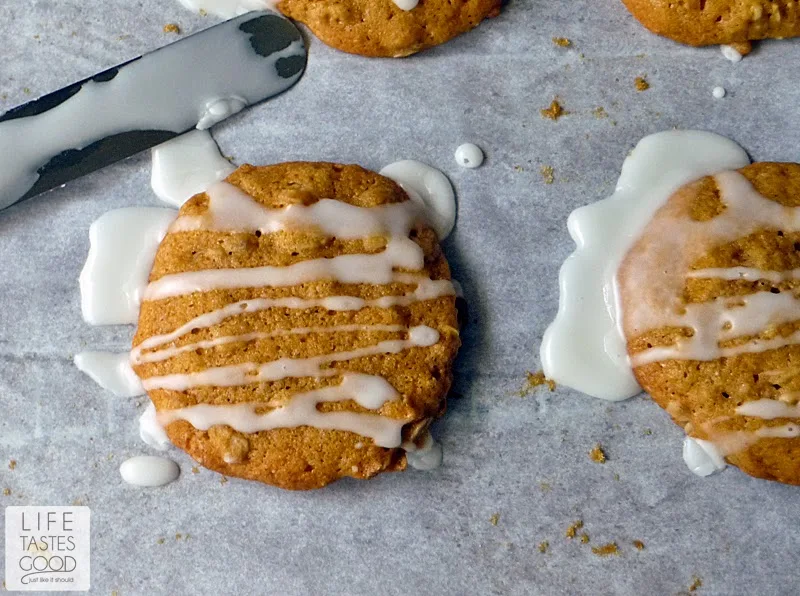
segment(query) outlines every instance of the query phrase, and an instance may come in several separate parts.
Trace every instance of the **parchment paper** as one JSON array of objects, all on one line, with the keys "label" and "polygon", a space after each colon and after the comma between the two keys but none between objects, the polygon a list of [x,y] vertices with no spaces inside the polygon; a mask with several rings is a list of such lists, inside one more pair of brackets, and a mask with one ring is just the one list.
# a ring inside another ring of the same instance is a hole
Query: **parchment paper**
[{"label": "parchment paper", "polygon": [[[236,479],[225,482],[175,450],[183,477],[163,489],[136,489],[121,482],[117,466],[129,456],[151,452],[138,438],[137,420],[146,400],[115,399],[74,368],[71,356],[82,349],[126,349],[132,328],[92,328],[81,321],[77,279],[88,250],[88,226],[112,207],[159,204],[149,187],[149,155],[140,156],[0,213],[0,486],[12,490],[1,505],[88,505],[92,511],[92,594],[149,594],[674,594],[687,591],[695,576],[703,580],[697,594],[796,594],[799,489],[749,478],[734,468],[704,480],[691,475],[681,460],[682,431],[646,396],[614,405],[561,388],[517,396],[528,371],[537,371],[539,340],[557,308],[557,270],[573,247],[564,223],[571,209],[611,194],[624,156],[643,135],[673,127],[705,129],[733,137],[757,160],[800,161],[800,112],[797,105],[800,42],[764,42],[738,66],[724,59],[717,48],[691,49],[651,35],[633,20],[618,0],[511,0],[501,16],[444,46],[405,60],[373,60],[338,53],[312,39],[308,72],[294,90],[213,129],[223,151],[241,164],[313,159],[352,162],[374,169],[401,158],[416,158],[446,171],[458,191],[460,219],[445,249],[472,308],[449,410],[434,430],[446,449],[443,467],[431,473],[386,474],[370,482],[343,481],[318,492],[292,493]],[[173,0],[0,0],[0,107],[1,111],[175,39],[162,28],[173,21],[187,34],[217,21],[192,15]],[[479,170],[460,170],[452,154],[465,140],[479,144],[488,156]],[[557,94],[570,114],[553,123],[538,114]],[[566,527],[580,518],[591,541],[565,538]],[[620,555],[600,558],[590,548],[616,541]],[[596,464],[587,454],[599,442],[610,461]],[[539,171],[544,164],[554,167],[555,183],[547,185]],[[652,88],[637,93],[633,81],[645,75]],[[719,101],[710,94],[715,85],[725,86],[729,96]],[[552,36],[571,38],[573,48],[556,47]],[[593,116],[596,107],[604,107],[607,119]]]}]

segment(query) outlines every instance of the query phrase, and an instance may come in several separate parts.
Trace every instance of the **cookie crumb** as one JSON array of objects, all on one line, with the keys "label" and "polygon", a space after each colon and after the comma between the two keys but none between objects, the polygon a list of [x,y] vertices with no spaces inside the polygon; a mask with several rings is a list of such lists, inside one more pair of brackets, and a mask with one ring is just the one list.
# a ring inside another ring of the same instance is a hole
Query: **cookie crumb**
[{"label": "cookie crumb", "polygon": [[519,393],[520,398],[528,395],[530,391],[542,385],[547,385],[550,391],[554,391],[556,387],[555,382],[549,379],[547,379],[542,371],[535,372],[537,373],[527,372],[526,375],[526,384]]},{"label": "cookie crumb", "polygon": [[175,535],[175,539],[177,540],[181,540],[182,538],[182,534],[180,533],[176,533]]},{"label": "cookie crumb", "polygon": [[688,591],[690,592],[694,592],[698,590],[703,584],[702,579],[696,576],[693,576],[693,581],[691,585],[689,586]]},{"label": "cookie crumb", "polygon": [[640,551],[644,550],[645,548],[645,544],[640,540],[633,540],[632,543],[635,548]]},{"label": "cookie crumb", "polygon": [[544,541],[540,543],[539,542],[538,548],[539,552],[543,554],[546,553],[549,548],[549,543],[548,541]]},{"label": "cookie crumb", "polygon": [[610,543],[596,547],[592,547],[592,551],[595,555],[603,557],[614,555],[615,556],[619,554],[619,550],[617,545],[614,541]]},{"label": "cookie crumb", "polygon": [[169,23],[164,25],[163,30],[164,33],[171,33],[180,34],[181,32],[180,26],[176,23]]},{"label": "cookie crumb", "polygon": [[6,496],[10,496],[11,494],[11,489],[9,488],[4,488],[3,491],[3,495]]},{"label": "cookie crumb", "polygon": [[194,474],[198,474],[200,471],[198,467],[197,466],[193,466],[191,469],[191,473]]},{"label": "cookie crumb", "polygon": [[27,95],[31,94],[31,89],[27,87],[24,87],[23,89],[23,93],[25,93]]},{"label": "cookie crumb", "polygon": [[9,462],[8,466],[9,470],[15,470],[15,469],[17,465],[17,461],[13,459],[12,458]]},{"label": "cookie crumb", "polygon": [[540,488],[542,492],[548,492],[552,490],[552,486],[547,482],[540,482]]},{"label": "cookie crumb", "polygon": [[523,172],[524,170],[524,168],[520,165],[513,166],[513,167],[516,172]]},{"label": "cookie crumb", "polygon": [[620,477],[618,473],[616,473],[613,475],[613,479],[616,481],[620,481]]},{"label": "cookie crumb", "polygon": [[500,513],[496,513],[491,516],[489,520],[490,522],[493,526],[497,526],[500,518]]},{"label": "cookie crumb", "polygon": [[588,533],[584,532],[580,535],[580,539],[581,543],[585,544],[589,542],[590,540]]},{"label": "cookie crumb", "polygon": [[572,539],[576,537],[577,531],[583,528],[584,524],[582,520],[578,520],[566,529],[565,535],[567,538]]},{"label": "cookie crumb", "polygon": [[728,44],[740,54],[740,55],[745,56],[749,54],[752,50],[752,41],[742,41],[740,42],[735,42]]},{"label": "cookie crumb", "polygon": [[643,435],[648,436],[652,435],[653,433],[653,431],[651,429],[647,428],[643,430]]},{"label": "cookie crumb", "polygon": [[118,591],[115,590],[111,592],[111,596],[119,596],[119,595]]},{"label": "cookie crumb", "polygon": [[543,118],[550,119],[556,121],[562,116],[567,114],[569,112],[566,112],[556,98],[554,98],[549,107],[540,110],[540,113]]},{"label": "cookie crumb", "polygon": [[606,463],[607,459],[606,454],[600,444],[597,444],[589,453],[592,460],[596,463],[602,464]]},{"label": "cookie crumb", "polygon": [[540,172],[543,179],[544,183],[549,185],[554,183],[554,168],[548,165],[544,165],[540,167]]},{"label": "cookie crumb", "polygon": [[207,10],[202,8],[200,8],[199,11],[199,15],[203,17],[206,17],[208,14]]},{"label": "cookie crumb", "polygon": [[561,37],[553,37],[552,42],[556,45],[560,47],[564,47],[564,48],[572,46],[572,42],[569,38]]},{"label": "cookie crumb", "polygon": [[592,113],[596,119],[603,119],[608,118],[608,114],[604,108],[605,107],[599,106],[592,110]]},{"label": "cookie crumb", "polygon": [[642,92],[647,90],[651,87],[647,80],[643,77],[637,77],[635,80],[635,87],[637,91]]},{"label": "cookie crumb", "polygon": [[220,484],[224,484],[228,482],[228,478],[224,476],[222,476],[220,480]]},{"label": "cookie crumb", "polygon": [[165,538],[162,537],[157,540],[157,544],[164,544],[165,542]]}]

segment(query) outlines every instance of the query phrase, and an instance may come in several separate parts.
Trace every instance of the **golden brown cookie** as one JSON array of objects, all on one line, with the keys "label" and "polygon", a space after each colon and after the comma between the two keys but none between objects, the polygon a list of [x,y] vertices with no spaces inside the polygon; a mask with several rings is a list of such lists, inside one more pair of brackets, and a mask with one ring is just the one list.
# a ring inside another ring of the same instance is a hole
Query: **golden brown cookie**
[{"label": "golden brown cookie", "polygon": [[800,5],[794,0],[622,0],[630,11],[648,30],[679,42],[695,46],[738,43],[769,38],[782,38],[800,36]]},{"label": "golden brown cookie", "polygon": [[475,27],[484,19],[499,14],[501,0],[420,0],[417,6],[411,10],[402,10],[391,0],[281,0],[276,7],[285,15],[303,23],[326,44],[343,51],[373,57],[403,57],[443,43]]},{"label": "golden brown cookie", "polygon": [[701,179],[678,190],[656,214],[622,262],[618,277],[628,349],[638,382],[691,436],[713,442],[727,460],[750,475],[800,485],[800,256],[800,165],[785,163],[756,163],[739,170]]},{"label": "golden brown cookie", "polygon": [[[176,412],[204,412],[205,420],[218,420],[221,412],[247,412],[247,422],[263,415],[294,411],[294,426],[247,432],[222,423],[201,431],[187,418],[177,417],[165,427],[172,442],[205,466],[226,475],[252,479],[289,489],[315,489],[342,477],[367,478],[406,467],[405,451],[397,446],[379,446],[372,438],[342,428],[337,413],[367,430],[373,422],[388,422],[404,442],[421,442],[432,419],[442,414],[452,378],[452,363],[460,344],[455,303],[448,266],[434,231],[416,217],[404,230],[393,216],[388,218],[394,230],[359,230],[356,222],[337,237],[323,231],[343,203],[359,208],[353,211],[359,218],[391,205],[405,213],[413,204],[403,190],[391,180],[357,166],[326,163],[287,163],[261,167],[244,165],[227,178],[241,204],[226,204],[212,189],[189,200],[158,249],[133,344],[134,366],[164,423]],[[384,259],[389,243],[403,253],[424,255],[424,266],[418,270],[389,266],[390,280],[352,282],[325,268],[341,262],[348,274],[372,280],[374,274],[362,257]],[[359,404],[349,395],[327,400],[313,397],[343,386],[346,380],[364,379],[397,395],[381,404]],[[311,222],[313,206],[333,205],[333,214]],[[263,282],[233,281],[236,275],[263,274]],[[317,267],[298,284],[290,281],[310,264]],[[190,278],[195,280],[181,290],[169,285]],[[299,419],[319,422],[297,425]]]}]

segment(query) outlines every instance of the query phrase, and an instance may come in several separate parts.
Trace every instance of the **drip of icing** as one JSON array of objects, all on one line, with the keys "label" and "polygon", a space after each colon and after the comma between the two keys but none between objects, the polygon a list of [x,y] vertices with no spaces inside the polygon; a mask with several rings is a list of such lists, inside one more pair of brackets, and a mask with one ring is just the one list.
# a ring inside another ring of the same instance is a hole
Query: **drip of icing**
[{"label": "drip of icing", "polygon": [[687,436],[684,440],[683,447],[683,458],[686,464],[691,471],[698,476],[705,477],[722,470],[726,467],[726,463],[722,454],[712,442]]},{"label": "drip of icing", "polygon": [[771,399],[760,399],[747,402],[736,408],[735,412],[740,415],[770,420],[778,418],[800,418],[800,404],[789,404],[782,401]]},{"label": "drip of icing", "polygon": [[411,199],[425,207],[433,227],[440,239],[446,238],[451,232],[455,224],[456,214],[455,194],[451,183],[442,172],[418,161],[412,160],[403,160],[387,165],[381,170],[380,174],[393,180],[403,188]]},{"label": "drip of icing", "polygon": [[162,451],[168,449],[171,444],[170,440],[163,426],[160,424],[154,404],[150,402],[145,409],[139,420],[139,434],[143,442],[149,446]]},{"label": "drip of icing", "polygon": [[278,0],[178,0],[182,5],[193,12],[198,12],[212,14],[227,19],[256,10],[268,10],[273,9]]},{"label": "drip of icing", "polygon": [[176,214],[174,210],[162,208],[138,208],[120,209],[108,212],[95,221],[90,228],[90,249],[86,263],[80,275],[81,304],[84,320],[91,325],[136,324],[140,304],[158,246],[165,235]]},{"label": "drip of icing", "polygon": [[200,193],[216,182],[225,178],[237,168],[221,156],[217,145],[209,132],[196,130],[175,138],[152,149],[152,164],[151,185],[154,192],[160,199],[172,205],[179,206],[196,194]]},{"label": "drip of icing", "polygon": [[418,4],[420,0],[393,0],[395,5],[402,10],[407,11],[413,10]]},{"label": "drip of icing", "polygon": [[241,364],[208,368],[198,372],[149,377],[143,380],[143,385],[146,390],[165,389],[177,391],[185,391],[191,388],[202,386],[228,387],[279,380],[291,377],[328,377],[337,375],[342,372],[334,368],[323,368],[323,366],[335,362],[342,362],[358,358],[387,353],[396,354],[410,348],[431,346],[439,341],[439,332],[427,326],[420,326],[409,329],[408,340],[385,340],[374,345],[343,352],[338,352],[300,359],[283,358],[265,363],[256,363],[250,362]]},{"label": "drip of icing", "polygon": [[415,469],[425,471],[436,469],[441,465],[443,457],[443,452],[441,444],[434,440],[430,432],[427,432],[423,439],[422,445],[418,446],[410,442],[403,443],[402,446],[406,453],[406,457],[408,465]]},{"label": "drip of icing", "polygon": [[564,263],[559,274],[560,296],[558,315],[545,333],[541,349],[541,359],[546,377],[593,396],[611,400],[625,399],[641,391],[631,371],[621,324],[616,283],[616,272],[623,258],[655,213],[679,187],[704,176],[742,167],[750,163],[746,154],[736,143],[715,134],[697,131],[668,131],[648,136],[640,142],[625,161],[615,193],[612,197],[576,210],[569,216],[568,229],[578,248]]},{"label": "drip of icing", "polygon": [[232,303],[213,311],[195,317],[171,333],[150,337],[134,348],[131,354],[133,363],[138,363],[142,351],[175,341],[195,329],[211,328],[229,318],[248,313],[254,313],[273,308],[305,309],[320,308],[337,311],[360,310],[364,308],[390,308],[394,306],[407,306],[414,303],[455,294],[453,286],[449,280],[432,280],[423,278],[414,292],[398,296],[387,296],[372,300],[349,296],[337,296],[315,299],[306,299],[293,297],[272,299],[268,298],[259,298]]},{"label": "drip of icing", "polygon": [[682,338],[673,345],[653,348],[636,354],[633,360],[635,365],[669,359],[709,360],[749,352],[760,352],[796,343],[794,335],[765,340],[755,339],[739,346],[719,348],[718,341],[758,334],[770,326],[800,320],[800,303],[790,291],[777,293],[759,292],[744,296],[683,305],[682,294],[689,265],[710,249],[765,228],[790,231],[800,231],[800,209],[785,207],[760,195],[742,174],[733,171],[716,174],[715,179],[725,209],[715,217],[706,221],[695,221],[686,216],[678,218],[662,215],[653,222],[659,234],[658,242],[630,255],[625,263],[629,273],[623,283],[635,289],[640,299],[626,307],[624,314],[625,330],[629,336],[636,336],[649,330],[664,327],[687,327],[694,330],[692,337]]},{"label": "drip of icing", "polygon": [[207,430],[213,426],[226,425],[241,433],[251,433],[280,428],[293,428],[301,426],[310,426],[321,429],[347,431],[372,438],[376,445],[387,448],[398,447],[401,443],[401,432],[406,420],[386,418],[378,415],[350,412],[320,412],[316,407],[321,403],[352,399],[364,408],[376,410],[386,403],[401,398],[396,390],[382,377],[353,373],[345,373],[340,384],[293,395],[288,403],[260,415],[257,411],[269,406],[265,404],[249,403],[225,406],[202,404],[179,409],[159,412],[158,416],[161,423],[167,425],[178,420],[185,420],[199,430]]},{"label": "drip of icing", "polygon": [[743,56],[737,49],[730,45],[721,45],[720,49],[724,57],[728,60],[734,63],[740,62],[743,58]]},{"label": "drip of icing", "polygon": [[99,385],[119,397],[131,397],[143,395],[145,392],[140,380],[131,367],[129,353],[82,352],[74,356],[74,363],[76,367],[87,375]]},{"label": "drip of icing", "polygon": [[473,169],[479,167],[484,162],[484,155],[482,150],[478,146],[471,143],[465,143],[458,147],[455,152],[455,159],[458,164],[463,167]]},{"label": "drip of icing", "polygon": [[144,487],[159,487],[170,483],[176,480],[181,472],[178,465],[172,460],[156,456],[137,456],[124,461],[120,467],[120,474],[125,482],[132,485]]},{"label": "drip of icing", "polygon": [[224,336],[176,347],[172,347],[143,354],[139,351],[135,355],[131,353],[131,361],[136,364],[166,360],[182,353],[194,351],[198,349],[208,350],[221,345],[236,343],[242,343],[292,335],[320,334],[324,333],[381,332],[408,332],[408,328],[401,325],[340,325],[327,327],[310,327],[274,330],[270,332],[253,332],[245,334],[230,336]]},{"label": "drip of icing", "polygon": [[721,99],[725,97],[726,93],[726,91],[723,87],[719,86],[713,88],[712,93],[713,97],[717,99]]},{"label": "drip of icing", "polygon": [[411,201],[366,208],[331,199],[323,199],[309,206],[295,204],[279,209],[265,207],[235,186],[226,182],[219,182],[208,187],[206,191],[209,198],[208,210],[200,216],[180,216],[170,229],[170,233],[199,230],[227,232],[251,232],[258,231],[265,234],[294,229],[316,228],[326,235],[344,239],[351,239],[379,235],[406,235],[419,215],[419,207]]},{"label": "drip of icing", "polygon": [[[300,77],[300,72],[284,78],[277,66],[279,60],[305,55],[302,40],[292,41],[285,49],[265,57],[255,52],[251,43],[252,35],[240,29],[238,21],[212,28],[203,33],[203,43],[193,43],[187,39],[128,64],[108,80],[91,80],[82,85],[79,91],[57,106],[39,114],[0,122],[0,153],[3,157],[0,167],[0,208],[7,206],[25,194],[38,181],[40,169],[64,151],[83,148],[99,140],[124,132],[153,130],[179,134],[194,127],[205,111],[207,102],[234,93],[249,104],[277,94],[289,87]],[[215,76],[202,76],[210,70]]]}]

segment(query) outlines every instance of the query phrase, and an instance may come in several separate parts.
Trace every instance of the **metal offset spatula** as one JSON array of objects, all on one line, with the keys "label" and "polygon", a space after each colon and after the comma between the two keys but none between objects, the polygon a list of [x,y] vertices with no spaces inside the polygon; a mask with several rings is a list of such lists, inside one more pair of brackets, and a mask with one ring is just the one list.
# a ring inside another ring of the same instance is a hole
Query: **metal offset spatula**
[{"label": "metal offset spatula", "polygon": [[246,107],[278,95],[295,84],[305,69],[307,55],[302,36],[292,23],[276,13],[261,11],[246,14],[109,69],[13,109],[0,116],[0,209],[64,184],[69,181],[128,157],[196,128],[205,129]]}]

